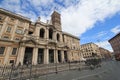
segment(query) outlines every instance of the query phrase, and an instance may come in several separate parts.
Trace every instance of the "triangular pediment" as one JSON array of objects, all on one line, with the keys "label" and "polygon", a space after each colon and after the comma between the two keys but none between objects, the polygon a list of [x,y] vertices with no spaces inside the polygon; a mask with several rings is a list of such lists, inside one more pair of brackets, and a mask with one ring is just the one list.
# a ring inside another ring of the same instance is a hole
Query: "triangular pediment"
[{"label": "triangular pediment", "polygon": [[39,43],[32,39],[30,39],[21,41],[22,43],[29,44],[36,44],[34,45],[38,44],[39,44]]}]

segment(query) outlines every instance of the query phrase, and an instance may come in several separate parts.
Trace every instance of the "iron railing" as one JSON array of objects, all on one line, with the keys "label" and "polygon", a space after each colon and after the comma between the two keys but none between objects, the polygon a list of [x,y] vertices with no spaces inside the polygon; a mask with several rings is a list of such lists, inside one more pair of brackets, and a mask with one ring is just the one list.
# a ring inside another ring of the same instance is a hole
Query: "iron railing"
[{"label": "iron railing", "polygon": [[56,63],[54,64],[46,64],[32,65],[31,64],[27,66],[26,65],[18,66],[13,66],[15,65],[8,66],[4,65],[0,66],[0,80],[21,80],[30,79],[38,77],[42,75],[44,75],[52,73],[57,73],[61,71],[69,70],[78,69],[82,68],[82,69],[86,68],[85,65],[81,65],[78,63]]}]

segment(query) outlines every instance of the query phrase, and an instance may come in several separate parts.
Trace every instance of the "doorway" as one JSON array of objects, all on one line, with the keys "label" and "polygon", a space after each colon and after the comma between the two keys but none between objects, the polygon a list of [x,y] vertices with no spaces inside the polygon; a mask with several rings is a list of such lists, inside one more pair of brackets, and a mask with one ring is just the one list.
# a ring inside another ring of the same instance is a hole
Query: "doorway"
[{"label": "doorway", "polygon": [[37,60],[38,64],[42,64],[44,60],[44,49],[40,48],[39,50],[38,48],[38,59]]},{"label": "doorway", "polygon": [[23,63],[24,64],[31,64],[32,62],[33,50],[34,49],[30,47],[26,47],[25,52]]},{"label": "doorway", "polygon": [[50,63],[54,63],[54,51],[55,50],[51,49],[49,51],[49,61]]}]

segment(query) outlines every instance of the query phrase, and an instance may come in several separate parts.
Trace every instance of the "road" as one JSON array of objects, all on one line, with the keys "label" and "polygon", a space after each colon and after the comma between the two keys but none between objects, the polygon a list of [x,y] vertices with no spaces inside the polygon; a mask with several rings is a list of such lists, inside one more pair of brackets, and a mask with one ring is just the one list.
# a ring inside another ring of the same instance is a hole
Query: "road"
[{"label": "road", "polygon": [[120,80],[120,62],[114,61],[108,61],[103,63],[101,68],[97,68],[93,70],[84,70],[80,71],[78,70],[74,70],[68,71],[60,72],[57,74],[55,74],[55,73],[42,76],[41,76],[35,80]]}]

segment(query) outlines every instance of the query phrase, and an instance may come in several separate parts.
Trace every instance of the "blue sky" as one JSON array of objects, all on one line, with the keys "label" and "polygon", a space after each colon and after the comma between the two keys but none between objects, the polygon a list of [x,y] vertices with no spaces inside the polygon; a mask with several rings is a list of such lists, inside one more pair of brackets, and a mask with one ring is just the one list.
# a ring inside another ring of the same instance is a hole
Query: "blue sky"
[{"label": "blue sky", "polygon": [[61,14],[62,26],[63,31],[68,32],[79,37],[80,37],[80,44],[84,44],[86,43],[93,42],[99,45],[100,46],[112,51],[112,49],[109,43],[108,44],[108,40],[118,33],[120,30],[120,0],[0,0],[0,7],[22,15],[31,19],[31,21],[35,22],[39,16],[41,17],[41,21],[45,22],[48,20],[50,20],[50,17],[53,11],[55,10],[59,12]]}]

